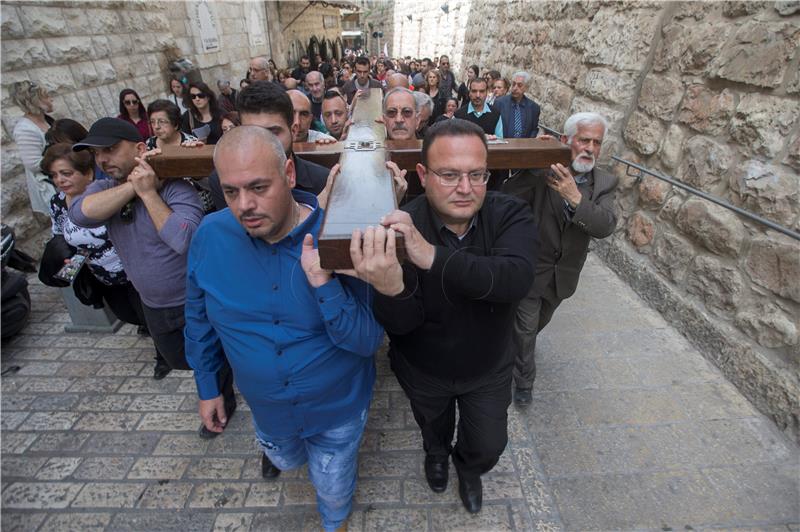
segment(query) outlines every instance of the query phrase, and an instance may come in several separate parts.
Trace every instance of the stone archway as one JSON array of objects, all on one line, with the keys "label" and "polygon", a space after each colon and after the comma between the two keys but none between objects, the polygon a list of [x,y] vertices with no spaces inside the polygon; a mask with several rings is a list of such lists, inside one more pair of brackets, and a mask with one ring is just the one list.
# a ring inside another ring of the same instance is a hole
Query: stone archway
[{"label": "stone archway", "polygon": [[312,61],[316,54],[321,54],[320,43],[316,36],[312,36],[309,41],[306,51],[307,54]]},{"label": "stone archway", "polygon": [[339,60],[343,59],[344,53],[344,47],[342,42],[341,37],[337,37],[336,41],[335,41],[333,46],[334,50],[334,56]]},{"label": "stone archway", "polygon": [[323,60],[326,61],[330,59],[332,51],[332,49],[329,45],[330,41],[324,38],[320,39],[320,54]]}]

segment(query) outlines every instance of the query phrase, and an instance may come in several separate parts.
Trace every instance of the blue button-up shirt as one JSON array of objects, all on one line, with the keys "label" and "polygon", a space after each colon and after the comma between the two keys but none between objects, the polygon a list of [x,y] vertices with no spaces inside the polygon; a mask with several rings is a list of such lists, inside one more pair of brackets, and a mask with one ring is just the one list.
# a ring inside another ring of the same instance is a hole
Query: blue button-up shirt
[{"label": "blue button-up shirt", "polygon": [[374,354],[382,342],[383,330],[374,319],[371,309],[372,289],[360,280],[342,275],[315,289],[310,286],[300,264],[303,236],[309,232],[317,238],[323,215],[313,194],[293,190],[294,200],[313,207],[312,214],[275,245],[250,237],[228,209],[206,216],[193,238],[188,259],[185,339],[187,360],[193,369],[200,399],[210,399],[219,396],[216,374],[226,354],[233,369],[236,383],[249,405],[257,428],[269,437],[310,436],[341,424],[368,407],[375,377]]},{"label": "blue button-up shirt", "polygon": [[[484,114],[491,111],[491,109],[488,103],[484,103],[483,110],[479,113],[475,110],[472,103],[470,102],[467,109],[467,114],[474,114],[478,118]],[[494,135],[499,139],[504,138],[502,117],[498,117],[498,119],[495,130]]]}]

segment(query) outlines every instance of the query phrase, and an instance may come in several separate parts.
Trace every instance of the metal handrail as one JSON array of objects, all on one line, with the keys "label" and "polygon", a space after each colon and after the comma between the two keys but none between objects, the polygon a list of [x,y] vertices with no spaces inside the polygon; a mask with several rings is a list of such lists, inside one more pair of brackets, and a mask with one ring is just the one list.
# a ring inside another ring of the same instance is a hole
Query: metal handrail
[{"label": "metal handrail", "polygon": [[[725,201],[712,195],[690,186],[673,178],[649,169],[631,161],[612,155],[611,158],[615,161],[627,165],[626,175],[636,177],[637,184],[642,178],[642,173],[647,174],[709,201],[734,212],[753,221],[757,222],[794,239],[800,241],[800,233],[799,233],[767,219]],[[543,125],[539,123],[539,127],[547,133],[557,137],[563,136],[561,132]],[[639,173],[631,173],[630,168],[638,169]]]},{"label": "metal handrail", "polygon": [[[636,177],[638,182],[642,177],[642,173],[647,174],[693,194],[734,212],[744,217],[757,222],[794,239],[800,241],[800,233],[794,231],[781,225],[725,201],[712,195],[690,186],[669,176],[656,172],[631,161],[612,155],[611,159],[628,166],[627,175]],[[638,169],[639,173],[631,173],[630,168]]]},{"label": "metal handrail", "polygon": [[549,134],[557,138],[557,139],[561,137],[562,133],[556,130],[543,125],[540,122],[539,127],[540,128],[545,131],[545,133]]}]

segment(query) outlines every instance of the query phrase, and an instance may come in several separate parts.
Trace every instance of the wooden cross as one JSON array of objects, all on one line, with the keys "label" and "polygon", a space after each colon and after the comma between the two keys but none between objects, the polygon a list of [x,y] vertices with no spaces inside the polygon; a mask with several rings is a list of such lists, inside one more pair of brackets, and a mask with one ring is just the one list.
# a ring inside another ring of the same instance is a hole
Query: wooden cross
[{"label": "wooden cross", "polygon": [[[380,218],[397,207],[391,175],[385,165],[386,160],[392,160],[402,169],[408,170],[409,190],[422,190],[415,172],[417,163],[421,162],[421,140],[387,141],[385,127],[375,121],[382,113],[382,92],[375,90],[360,99],[353,111],[352,121],[346,141],[331,144],[295,143],[293,149],[296,155],[327,167],[341,162],[340,171],[332,186],[319,237],[319,245],[321,266],[326,269],[343,269],[352,268],[349,252],[350,235],[355,227],[364,231],[369,225],[376,226]],[[489,143],[488,158],[488,169],[518,169],[547,168],[554,163],[570,164],[570,149],[556,140],[522,139],[506,139]],[[159,178],[191,177],[200,178],[209,176],[213,169],[213,145],[197,148],[165,147],[160,155],[149,160]],[[405,255],[402,239],[398,239],[397,246],[398,258],[402,259]]]}]

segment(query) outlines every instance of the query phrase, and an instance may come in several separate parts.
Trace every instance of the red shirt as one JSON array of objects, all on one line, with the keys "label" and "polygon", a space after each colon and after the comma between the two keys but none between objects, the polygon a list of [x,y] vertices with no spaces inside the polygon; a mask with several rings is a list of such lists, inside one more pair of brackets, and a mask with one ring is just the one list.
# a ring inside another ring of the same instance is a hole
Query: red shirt
[{"label": "red shirt", "polygon": [[129,118],[119,114],[117,118],[125,120],[135,125],[139,131],[142,141],[146,141],[152,134],[149,124],[149,121],[146,115],[137,122],[132,122],[134,121]]}]

